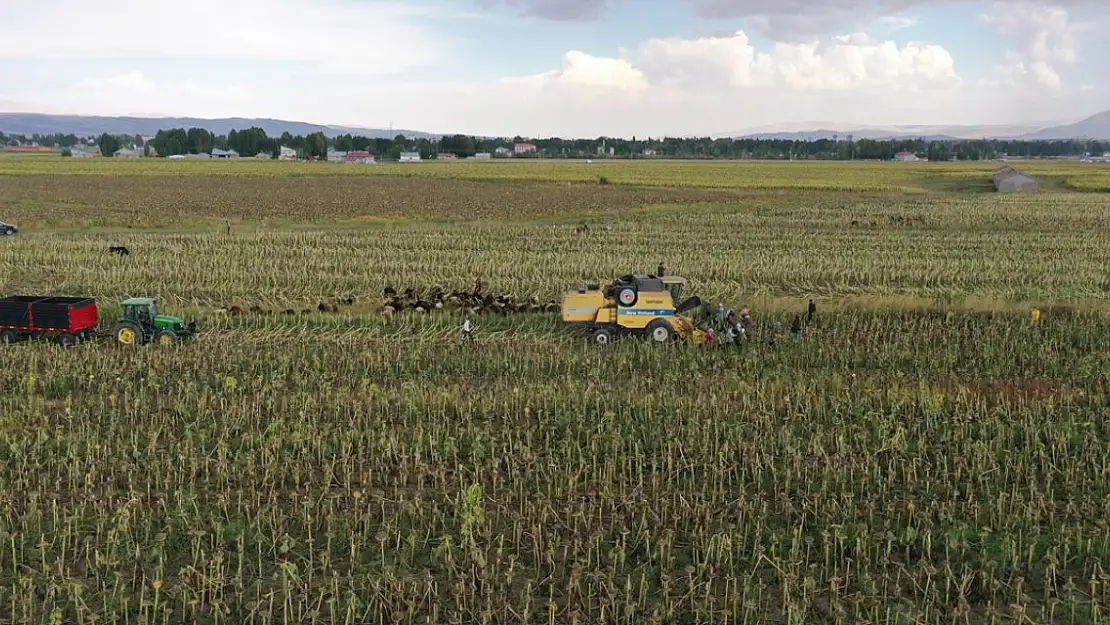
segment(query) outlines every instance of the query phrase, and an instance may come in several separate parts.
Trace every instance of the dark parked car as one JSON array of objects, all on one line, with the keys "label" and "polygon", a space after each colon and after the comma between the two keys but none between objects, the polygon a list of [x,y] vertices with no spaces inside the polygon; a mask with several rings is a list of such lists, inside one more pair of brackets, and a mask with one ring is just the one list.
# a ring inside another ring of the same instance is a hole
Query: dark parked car
[{"label": "dark parked car", "polygon": [[4,222],[0,221],[0,235],[10,236],[18,233],[18,227],[12,224],[8,224]]}]

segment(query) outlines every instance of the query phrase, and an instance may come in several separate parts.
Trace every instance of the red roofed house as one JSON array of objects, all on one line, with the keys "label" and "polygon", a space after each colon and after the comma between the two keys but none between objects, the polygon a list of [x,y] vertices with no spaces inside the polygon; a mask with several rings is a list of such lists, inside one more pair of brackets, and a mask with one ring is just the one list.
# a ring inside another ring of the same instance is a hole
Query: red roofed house
[{"label": "red roofed house", "polygon": [[457,155],[454,153],[446,152],[442,152],[436,154],[436,160],[457,160]]},{"label": "red roofed house", "polygon": [[349,163],[366,164],[371,164],[375,163],[375,155],[372,154],[366,151],[348,151],[345,156],[345,162]]},{"label": "red roofed house", "polygon": [[535,153],[537,149],[536,144],[526,143],[515,143],[514,146],[514,153],[518,154],[531,153]]}]

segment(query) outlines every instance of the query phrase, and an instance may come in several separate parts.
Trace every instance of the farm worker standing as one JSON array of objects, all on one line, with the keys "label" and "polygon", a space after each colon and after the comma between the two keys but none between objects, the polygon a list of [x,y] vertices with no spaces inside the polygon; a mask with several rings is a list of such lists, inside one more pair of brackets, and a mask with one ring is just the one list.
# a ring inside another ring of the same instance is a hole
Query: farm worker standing
[{"label": "farm worker standing", "polygon": [[472,341],[473,339],[472,334],[473,326],[469,318],[465,318],[462,328],[464,339],[468,341]]},{"label": "farm worker standing", "polygon": [[723,304],[718,304],[715,315],[715,321],[717,326],[723,325],[725,318],[726,311]]},{"label": "farm worker standing", "polygon": [[793,340],[796,341],[800,340],[800,334],[802,329],[800,317],[796,315],[793,319],[790,330],[791,335]]}]

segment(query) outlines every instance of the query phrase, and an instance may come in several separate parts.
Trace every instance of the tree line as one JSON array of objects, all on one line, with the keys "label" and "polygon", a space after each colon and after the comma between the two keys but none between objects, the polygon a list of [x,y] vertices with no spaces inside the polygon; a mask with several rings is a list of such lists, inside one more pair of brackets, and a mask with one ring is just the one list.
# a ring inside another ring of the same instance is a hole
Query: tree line
[{"label": "tree line", "polygon": [[988,160],[1005,156],[1035,158],[1068,157],[1102,154],[1110,150],[1110,142],[1078,139],[1053,141],[1000,140],[852,139],[789,140],[779,139],[650,138],[542,139],[476,137],[456,134],[435,139],[396,136],[391,139],[346,134],[331,139],[322,134],[269,136],[262,128],[252,127],[221,135],[199,128],[161,130],[153,137],[102,134],[98,139],[84,140],[72,134],[30,135],[0,134],[0,145],[35,144],[60,148],[73,148],[85,143],[99,146],[102,154],[110,156],[123,147],[163,156],[209,153],[214,149],[234,150],[246,158],[264,154],[277,158],[282,147],[291,148],[301,158],[325,159],[329,150],[370,152],[382,160],[397,160],[402,152],[419,152],[424,159],[434,158],[437,153],[450,152],[463,159],[481,152],[497,155],[498,149],[511,151],[514,144],[526,142],[536,145],[536,151],[528,156],[540,158],[648,158],[798,160],[890,160],[900,152],[911,152],[930,161],[970,160]]}]

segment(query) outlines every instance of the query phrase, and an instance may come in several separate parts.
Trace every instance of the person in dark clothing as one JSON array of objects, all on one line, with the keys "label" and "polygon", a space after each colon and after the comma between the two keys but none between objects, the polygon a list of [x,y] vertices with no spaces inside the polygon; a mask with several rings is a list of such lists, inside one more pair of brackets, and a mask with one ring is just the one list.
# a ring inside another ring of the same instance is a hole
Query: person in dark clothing
[{"label": "person in dark clothing", "polygon": [[658,265],[656,277],[664,277],[665,273],[665,268],[662,262]]},{"label": "person in dark clothing", "polygon": [[799,341],[802,328],[800,316],[796,315],[793,319],[790,329],[791,338],[795,341]]},{"label": "person in dark clothing", "polygon": [[809,301],[807,315],[807,322],[811,322],[816,314],[816,306],[814,300],[810,299]]}]

